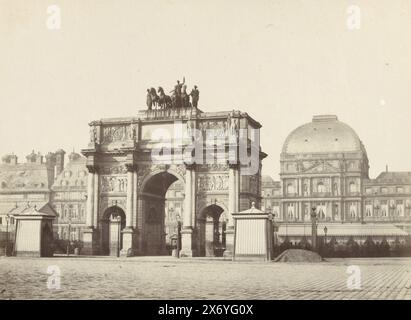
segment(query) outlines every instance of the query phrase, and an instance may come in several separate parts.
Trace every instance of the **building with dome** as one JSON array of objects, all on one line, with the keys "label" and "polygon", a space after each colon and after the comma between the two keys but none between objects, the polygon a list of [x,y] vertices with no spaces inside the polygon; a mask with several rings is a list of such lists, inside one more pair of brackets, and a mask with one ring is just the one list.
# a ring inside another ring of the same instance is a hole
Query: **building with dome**
[{"label": "building with dome", "polygon": [[[272,202],[271,210],[280,224],[278,235],[280,241],[288,240],[297,244],[304,239],[310,240],[311,230],[311,213],[314,208],[318,219],[318,235],[342,242],[347,241],[351,238],[361,244],[369,238],[376,242],[386,241],[405,243],[411,231],[411,172],[383,172],[375,179],[369,178],[369,163],[366,150],[361,140],[353,129],[333,115],[313,116],[312,121],[293,130],[285,140],[280,157],[280,182],[263,183],[263,203]],[[266,191],[272,189],[275,184],[282,189],[275,195]]]}]

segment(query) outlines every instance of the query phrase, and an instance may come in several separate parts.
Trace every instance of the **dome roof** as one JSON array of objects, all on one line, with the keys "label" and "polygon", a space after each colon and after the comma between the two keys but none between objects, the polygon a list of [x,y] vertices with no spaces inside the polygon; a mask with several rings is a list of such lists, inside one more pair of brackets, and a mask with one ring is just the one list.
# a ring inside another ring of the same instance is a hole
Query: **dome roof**
[{"label": "dome roof", "polygon": [[355,131],[345,123],[339,121],[336,115],[321,115],[317,116],[314,116],[312,122],[303,125],[292,131],[286,139],[281,152],[290,154],[301,153],[333,153],[356,152],[361,151],[365,153],[365,149]]}]

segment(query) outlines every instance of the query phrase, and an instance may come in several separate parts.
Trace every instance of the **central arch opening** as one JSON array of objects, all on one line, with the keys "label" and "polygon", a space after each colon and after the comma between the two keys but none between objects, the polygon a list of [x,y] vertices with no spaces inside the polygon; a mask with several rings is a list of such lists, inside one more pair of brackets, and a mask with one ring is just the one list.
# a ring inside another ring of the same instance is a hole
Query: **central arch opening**
[{"label": "central arch opening", "polygon": [[167,171],[163,171],[154,175],[144,184],[142,192],[143,222],[144,220],[143,237],[143,246],[142,250],[144,255],[171,255],[172,249],[175,249],[176,243],[179,239],[178,235],[179,225],[182,220],[184,194],[183,196],[184,183],[175,175]]}]

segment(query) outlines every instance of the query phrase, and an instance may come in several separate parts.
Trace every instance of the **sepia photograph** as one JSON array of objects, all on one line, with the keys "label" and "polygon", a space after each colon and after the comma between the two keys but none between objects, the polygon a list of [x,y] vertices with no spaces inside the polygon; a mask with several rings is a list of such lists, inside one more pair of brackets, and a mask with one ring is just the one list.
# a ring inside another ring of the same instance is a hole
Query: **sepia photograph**
[{"label": "sepia photograph", "polygon": [[261,317],[259,301],[306,300],[411,300],[411,292],[411,46],[411,2],[407,0],[257,0],[192,1],[179,0],[0,0],[0,300],[150,300],[156,304],[146,306],[153,319],[212,317]]}]

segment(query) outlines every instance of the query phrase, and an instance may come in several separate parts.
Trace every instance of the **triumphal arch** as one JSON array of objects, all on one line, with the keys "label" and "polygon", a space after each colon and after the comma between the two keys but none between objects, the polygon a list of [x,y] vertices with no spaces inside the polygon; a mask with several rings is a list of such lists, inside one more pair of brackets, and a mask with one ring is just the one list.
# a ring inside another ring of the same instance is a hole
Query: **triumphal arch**
[{"label": "triumphal arch", "polygon": [[261,160],[266,156],[261,150],[259,142],[259,130],[261,125],[246,113],[235,110],[224,112],[203,112],[190,104],[186,106],[152,106],[133,117],[104,119],[90,123],[90,141],[88,147],[81,152],[87,157],[88,178],[86,228],[83,234],[84,254],[111,255],[117,246],[119,255],[161,255],[165,253],[164,211],[165,195],[170,185],[178,180],[184,185],[183,213],[181,219],[180,256],[202,256],[211,255],[205,245],[215,240],[215,229],[223,230],[224,255],[231,256],[234,238],[234,226],[231,214],[249,208],[251,202],[260,203]]}]

